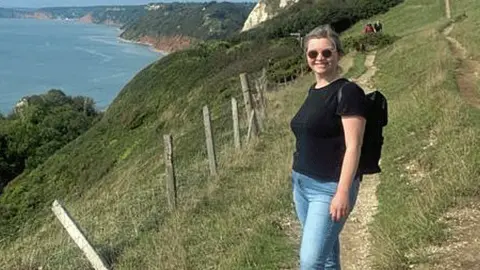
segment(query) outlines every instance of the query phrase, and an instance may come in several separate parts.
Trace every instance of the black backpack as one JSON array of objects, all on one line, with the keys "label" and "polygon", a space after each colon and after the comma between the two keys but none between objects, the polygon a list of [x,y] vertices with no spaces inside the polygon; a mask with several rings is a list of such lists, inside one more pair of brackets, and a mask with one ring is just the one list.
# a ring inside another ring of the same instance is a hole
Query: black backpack
[{"label": "black backpack", "polygon": [[[387,98],[379,91],[377,90],[365,95],[367,108],[366,119],[366,124],[358,169],[358,173],[363,174],[373,174],[381,172],[379,164],[382,148],[384,142],[383,129],[388,123],[388,115]],[[341,88],[338,92],[338,101],[340,101],[342,93]]]}]

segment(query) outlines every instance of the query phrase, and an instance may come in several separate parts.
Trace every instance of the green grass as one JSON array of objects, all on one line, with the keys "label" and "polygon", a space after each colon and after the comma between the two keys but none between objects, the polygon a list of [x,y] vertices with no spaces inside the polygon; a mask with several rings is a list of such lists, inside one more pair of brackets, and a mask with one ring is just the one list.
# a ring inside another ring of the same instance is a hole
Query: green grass
[{"label": "green grass", "polygon": [[[380,70],[376,78],[377,86],[384,90],[390,101],[390,124],[387,129],[386,142],[382,163],[385,168],[379,188],[379,211],[371,230],[376,240],[374,245],[377,266],[382,269],[393,269],[399,266],[405,266],[421,258],[415,256],[407,258],[406,254],[414,254],[420,256],[419,248],[443,238],[443,225],[437,221],[440,216],[459,196],[479,191],[474,179],[478,172],[478,136],[474,135],[480,131],[479,126],[475,126],[470,120],[472,116],[464,102],[458,95],[454,78],[455,61],[452,57],[448,44],[442,35],[434,30],[427,30],[403,39],[396,44],[397,50],[382,51],[378,57],[377,65]],[[421,63],[413,59],[422,59]],[[408,51],[409,58],[404,58]]]},{"label": "green grass", "polygon": [[432,23],[437,23],[439,19],[444,15],[444,0],[406,0],[404,3],[392,8],[389,12],[375,16],[367,20],[360,21],[346,32],[345,35],[360,35],[365,24],[369,22],[373,22],[379,20],[382,22],[385,33],[397,36],[404,36],[419,31],[423,29],[430,28]]},{"label": "green grass", "polygon": [[344,76],[347,78],[356,78],[358,77],[366,71],[365,63],[366,55],[367,54],[361,53],[356,53],[354,57],[353,64],[353,66],[346,72]]},{"label": "green grass", "polygon": [[470,56],[475,57],[475,59],[480,60],[480,31],[478,23],[480,19],[480,12],[477,11],[480,7],[480,3],[478,1],[470,0],[460,0],[458,1],[452,1],[452,17],[454,18],[464,13],[467,15],[467,18],[456,23],[453,30],[451,35],[459,41],[468,51]]},{"label": "green grass", "polygon": [[[460,98],[455,79],[456,62],[444,37],[440,32],[447,23],[444,14],[444,1],[408,1],[377,17],[385,24],[385,32],[403,37],[394,44],[380,51],[377,56],[376,64],[379,70],[374,78],[377,87],[383,90],[389,100],[390,122],[386,130],[386,142],[382,157],[383,171],[378,191],[379,209],[374,221],[369,227],[374,239],[373,248],[374,261],[376,269],[403,269],[414,263],[427,260],[425,248],[433,244],[441,242],[446,236],[445,225],[437,221],[442,214],[457,202],[480,192],[476,182],[480,173],[480,154],[478,134],[480,130],[479,111],[471,108]],[[454,1],[453,6],[454,17],[466,10],[468,18],[456,24],[452,33],[467,49],[472,56],[477,58],[480,47],[478,28],[479,4],[474,1]],[[360,22],[344,35],[358,35],[365,22]]]},{"label": "green grass", "polygon": [[[479,122],[474,119],[478,117],[478,112],[471,108],[460,98],[454,77],[456,64],[446,40],[433,23],[428,29],[408,35],[389,48],[382,50],[376,60],[379,71],[375,79],[378,88],[384,89],[390,101],[390,123],[387,128],[386,141],[382,163],[386,171],[382,175],[378,193],[379,205],[379,212],[371,226],[371,231],[374,237],[374,253],[376,265],[379,269],[397,269],[425,259],[423,249],[427,246],[442,240],[445,236],[444,225],[438,221],[439,217],[461,197],[477,194],[480,190],[476,182],[478,178],[480,165],[479,137],[480,127]],[[459,24],[456,29],[463,28]]]},{"label": "green grass", "polygon": [[[222,152],[232,148],[230,98],[235,97],[242,103],[239,78],[240,72],[260,70],[265,64],[265,59],[256,57],[258,52],[267,57],[280,58],[291,55],[292,50],[298,50],[297,43],[277,41],[260,44],[252,44],[239,51],[232,50],[225,56],[225,51],[219,50],[205,58],[203,49],[194,49],[170,55],[140,72],[125,88],[110,107],[104,118],[88,132],[58,152],[33,172],[22,175],[5,188],[5,192],[0,198],[2,213],[0,238],[1,264],[13,269],[36,265],[54,269],[78,269],[86,265],[86,261],[54,219],[48,207],[54,199],[62,200],[91,238],[106,253],[108,258],[117,265],[122,256],[141,243],[168,221],[171,214],[167,211],[163,179],[163,134],[169,133],[173,135],[180,207],[188,210],[204,198],[210,183],[206,158],[202,111],[202,105],[209,105],[211,110],[217,151]],[[244,107],[240,106],[242,134],[245,135]],[[32,257],[19,257],[15,255],[26,249],[31,250]]]}]

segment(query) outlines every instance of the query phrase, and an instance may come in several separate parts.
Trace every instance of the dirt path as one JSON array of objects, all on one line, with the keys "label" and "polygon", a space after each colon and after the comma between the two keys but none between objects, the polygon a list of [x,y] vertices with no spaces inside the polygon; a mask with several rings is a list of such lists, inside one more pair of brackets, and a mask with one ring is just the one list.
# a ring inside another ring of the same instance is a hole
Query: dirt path
[{"label": "dirt path", "polygon": [[[347,270],[365,270],[372,269],[370,257],[371,237],[368,229],[368,225],[372,220],[377,208],[378,204],[376,193],[377,186],[379,182],[378,176],[366,176],[362,182],[356,205],[349,218],[341,235],[341,245],[342,269]],[[367,71],[358,78],[353,80],[357,83],[367,92],[373,91],[374,86],[371,79],[375,74],[377,70],[374,64],[376,51],[366,56],[365,64]]]},{"label": "dirt path", "polygon": [[375,74],[377,70],[376,65],[375,67],[374,63],[376,56],[376,52],[372,52],[374,53],[370,53],[366,56],[365,63],[365,67],[367,68],[366,72],[357,78],[351,79],[354,81],[362,87],[366,92],[370,92],[373,91],[374,86],[372,81],[371,79]]},{"label": "dirt path", "polygon": [[474,60],[469,56],[467,51],[463,45],[459,41],[449,35],[454,30],[454,24],[452,24],[443,31],[443,33],[451,45],[453,54],[458,61],[459,61],[459,65],[456,71],[456,79],[459,90],[461,95],[466,101],[470,105],[480,109],[480,93],[477,82],[480,80],[480,62]]},{"label": "dirt path", "polygon": [[461,204],[453,209],[444,214],[440,221],[445,222],[448,227],[448,240],[437,246],[431,246],[425,250],[425,257],[431,259],[433,263],[428,263],[416,265],[410,268],[417,270],[476,270],[480,268],[480,198],[477,197]]},{"label": "dirt path", "polygon": [[356,55],[356,52],[353,52],[346,55],[341,59],[339,64],[344,72],[345,73],[353,67],[354,63],[354,59]]}]

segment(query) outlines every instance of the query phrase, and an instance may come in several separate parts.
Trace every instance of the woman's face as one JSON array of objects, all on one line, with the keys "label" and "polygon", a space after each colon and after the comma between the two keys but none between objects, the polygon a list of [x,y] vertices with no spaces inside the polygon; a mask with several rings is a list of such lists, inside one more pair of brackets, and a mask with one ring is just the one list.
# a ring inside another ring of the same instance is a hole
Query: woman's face
[{"label": "woman's face", "polygon": [[306,55],[309,67],[317,74],[321,76],[327,76],[337,72],[338,62],[340,57],[334,46],[330,40],[326,38],[315,38],[308,41]]}]

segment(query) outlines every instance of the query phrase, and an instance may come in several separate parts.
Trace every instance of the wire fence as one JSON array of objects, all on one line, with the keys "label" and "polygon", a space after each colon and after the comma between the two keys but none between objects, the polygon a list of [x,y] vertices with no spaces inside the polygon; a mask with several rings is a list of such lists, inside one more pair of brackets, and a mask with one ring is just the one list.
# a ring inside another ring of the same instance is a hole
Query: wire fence
[{"label": "wire fence", "polygon": [[[189,128],[183,128],[172,134],[164,134],[163,139],[165,145],[164,156],[166,191],[165,199],[170,210],[174,211],[177,206],[180,193],[187,189],[191,189],[191,186],[178,185],[177,177],[181,178],[192,177],[215,177],[221,168],[217,168],[218,162],[217,153],[226,149],[240,151],[249,143],[250,139],[257,136],[265,128],[263,124],[267,116],[265,94],[269,85],[266,74],[265,68],[261,76],[254,79],[253,85],[246,74],[240,74],[241,90],[228,101],[213,107],[211,112],[208,106],[204,107],[202,113],[198,113],[198,119]],[[94,269],[109,269],[108,262],[93,247],[80,228],[60,202],[55,200],[51,209],[90,262]],[[176,156],[178,148],[185,150],[177,153],[188,153],[189,156]],[[276,90],[282,87],[276,82],[273,88]],[[240,138],[240,144],[234,141]],[[195,164],[202,166],[195,168]],[[287,85],[286,79],[283,85]],[[211,172],[208,174],[208,167]]]}]

